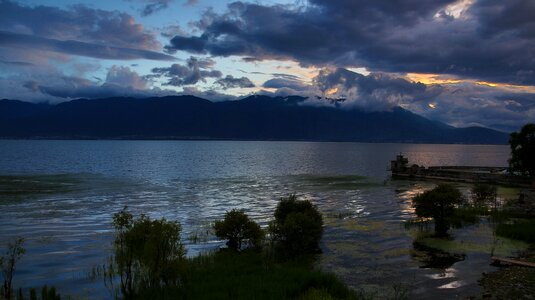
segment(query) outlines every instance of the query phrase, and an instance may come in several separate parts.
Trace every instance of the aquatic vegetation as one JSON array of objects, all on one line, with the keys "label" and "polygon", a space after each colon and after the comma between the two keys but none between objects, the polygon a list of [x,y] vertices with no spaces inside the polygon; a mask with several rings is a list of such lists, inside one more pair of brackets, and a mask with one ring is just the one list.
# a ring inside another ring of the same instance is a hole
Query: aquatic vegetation
[{"label": "aquatic vegetation", "polygon": [[298,177],[306,183],[311,184],[314,189],[329,190],[347,190],[367,188],[382,186],[384,184],[371,181],[366,177],[355,175],[348,175],[326,176],[310,176],[300,176]]},{"label": "aquatic vegetation", "polygon": [[0,195],[4,199],[18,199],[24,197],[41,195],[65,193],[73,191],[76,185],[80,183],[80,181],[72,176],[59,174],[61,175],[30,175],[10,176],[0,175]]},{"label": "aquatic vegetation", "polygon": [[340,223],[341,227],[347,230],[358,231],[370,232],[371,231],[376,231],[380,232],[381,230],[385,228],[385,222],[380,220],[372,220],[362,219],[354,218],[356,219],[352,219],[342,220],[344,221]]},{"label": "aquatic vegetation", "polygon": [[520,220],[515,220],[510,223],[499,223],[496,229],[496,234],[499,236],[505,237],[530,243],[535,243],[535,220],[525,220],[518,219]]},{"label": "aquatic vegetation", "polygon": [[521,250],[527,248],[528,244],[518,241],[502,238],[494,242],[496,243],[487,241],[479,242],[461,239],[450,239],[431,237],[419,238],[415,243],[431,248],[443,251],[444,252],[458,254],[465,254],[471,252],[485,253],[490,255],[509,256],[516,254]]},{"label": "aquatic vegetation", "polygon": [[55,287],[49,287],[45,284],[41,289],[40,297],[38,297],[36,289],[32,288],[29,291],[29,298],[26,298],[22,289],[19,289],[17,295],[16,299],[19,300],[23,300],[27,299],[32,300],[61,300],[61,295],[57,292]]}]

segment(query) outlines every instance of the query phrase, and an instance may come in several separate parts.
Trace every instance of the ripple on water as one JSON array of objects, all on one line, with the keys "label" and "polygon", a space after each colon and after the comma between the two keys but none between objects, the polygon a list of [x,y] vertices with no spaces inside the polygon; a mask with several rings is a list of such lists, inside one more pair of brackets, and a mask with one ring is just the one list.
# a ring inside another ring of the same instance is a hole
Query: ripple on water
[{"label": "ripple on water", "polygon": [[[209,233],[201,243],[192,243],[189,238],[210,230],[210,224],[233,208],[243,209],[265,228],[279,199],[295,192],[300,198],[312,200],[324,214],[326,227],[321,246],[324,252],[319,262],[322,267],[337,274],[349,285],[387,291],[392,282],[410,286],[417,298],[423,298],[431,291],[446,294],[475,287],[482,270],[488,269],[488,250],[476,246],[488,242],[488,224],[482,223],[479,228],[454,230],[455,236],[465,242],[447,245],[448,251],[476,249],[465,253],[465,258],[442,268],[425,267],[417,256],[412,233],[404,229],[402,222],[413,216],[411,197],[433,185],[432,183],[384,182],[386,161],[402,150],[420,165],[441,162],[452,165],[482,159],[451,154],[458,146],[435,147],[412,145],[372,145],[370,152],[380,160],[348,155],[359,151],[360,144],[276,144],[264,144],[252,154],[231,154],[236,149],[224,144],[211,144],[217,151],[207,150],[202,143],[178,144],[192,151],[176,156],[165,152],[156,160],[143,160],[143,155],[136,153],[137,166],[105,147],[90,145],[110,157],[99,157],[85,160],[78,157],[70,162],[69,151],[62,152],[62,166],[48,166],[52,173],[71,168],[75,171],[54,175],[31,174],[32,167],[27,167],[25,175],[0,176],[0,246],[15,236],[25,235],[27,252],[19,267],[16,280],[28,286],[55,285],[65,292],[95,298],[110,298],[101,283],[89,281],[87,274],[94,265],[103,263],[110,252],[113,235],[110,216],[127,205],[135,215],[144,213],[154,218],[164,217],[182,222],[183,228],[182,237],[190,255],[218,247],[223,244]],[[522,246],[503,241],[503,251],[514,251]],[[81,173],[75,166],[91,163],[91,174]],[[18,167],[5,160],[5,155],[0,157],[0,165],[9,170]],[[256,158],[268,156],[273,152],[278,159],[264,163]],[[165,149],[175,147],[173,143],[157,144]],[[341,146],[346,156],[333,155]],[[245,164],[228,161],[229,157]],[[195,151],[205,156],[200,160]],[[289,145],[296,151],[287,151]],[[145,143],[148,148],[156,144]],[[326,146],[327,152],[319,151]],[[303,149],[313,152],[301,153]]]}]

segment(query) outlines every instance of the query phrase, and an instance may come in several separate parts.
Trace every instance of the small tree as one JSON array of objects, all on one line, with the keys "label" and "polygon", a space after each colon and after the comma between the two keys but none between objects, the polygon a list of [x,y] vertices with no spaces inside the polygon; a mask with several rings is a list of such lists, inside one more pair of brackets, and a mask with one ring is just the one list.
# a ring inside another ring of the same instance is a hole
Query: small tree
[{"label": "small tree", "polygon": [[0,265],[4,279],[2,289],[5,299],[11,299],[12,295],[12,281],[14,273],[16,269],[16,264],[24,254],[26,250],[23,248],[24,238],[18,238],[12,243],[8,243],[7,250],[4,256],[0,257]]},{"label": "small tree", "polygon": [[230,249],[237,251],[241,250],[243,244],[245,243],[255,247],[260,247],[264,236],[264,232],[257,223],[249,219],[249,217],[245,214],[243,210],[239,210],[233,209],[225,214],[225,218],[221,221],[219,220],[215,222],[214,226],[215,233],[217,237],[228,240],[227,245]]},{"label": "small tree", "polygon": [[418,195],[413,199],[413,206],[415,207],[416,213],[419,217],[429,218],[433,218],[435,223],[435,233],[440,236],[446,235],[450,227],[449,218],[453,215],[455,207],[463,202],[463,198],[461,192],[450,184],[441,184],[433,189]]},{"label": "small tree", "polygon": [[509,160],[510,170],[520,172],[526,174],[532,177],[535,177],[535,124],[526,124],[521,130],[520,132],[513,132],[510,137],[511,157]]},{"label": "small tree", "polygon": [[495,211],[497,208],[497,187],[494,185],[478,183],[473,186],[471,190],[472,196],[472,200],[475,206],[482,206],[493,205]]},{"label": "small tree", "polygon": [[152,220],[143,214],[135,220],[125,207],[122,211],[114,215],[113,220],[116,231],[114,268],[111,268],[120,276],[121,291],[125,299],[132,299],[137,291],[144,290],[156,289],[163,285],[177,284],[179,277],[179,272],[186,252],[180,241],[181,225],[176,221],[168,221],[164,218],[157,220]]},{"label": "small tree", "polygon": [[282,198],[278,204],[274,214],[275,219],[270,224],[270,232],[273,240],[278,243],[291,254],[298,254],[316,251],[320,248],[318,244],[321,238],[323,231],[323,218],[317,207],[307,200],[297,200],[296,195],[290,195],[287,199]]}]

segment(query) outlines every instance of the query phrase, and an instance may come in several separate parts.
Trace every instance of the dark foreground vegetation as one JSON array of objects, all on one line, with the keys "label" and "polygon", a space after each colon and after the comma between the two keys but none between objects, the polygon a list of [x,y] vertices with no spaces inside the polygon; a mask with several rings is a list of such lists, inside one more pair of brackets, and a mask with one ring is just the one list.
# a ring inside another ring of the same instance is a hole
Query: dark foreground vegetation
[{"label": "dark foreground vegetation", "polygon": [[141,290],[134,295],[131,299],[154,299],[158,298],[171,299],[359,299],[358,295],[342,283],[333,274],[326,274],[314,267],[314,260],[310,257],[305,257],[290,259],[276,259],[272,253],[250,249],[240,252],[236,252],[229,249],[185,260],[181,284]]},{"label": "dark foreground vegetation", "polygon": [[114,245],[115,253],[109,264],[95,271],[105,280],[107,286],[116,298],[129,299],[327,299],[359,299],[358,294],[341,283],[334,275],[323,273],[314,266],[314,253],[319,249],[318,245],[322,232],[322,216],[314,205],[308,201],[300,201],[293,195],[280,201],[268,230],[270,240],[264,239],[266,233],[241,210],[228,211],[224,219],[215,222],[214,226],[215,235],[226,240],[228,248],[191,258],[185,258],[185,252],[180,240],[181,224],[163,219],[153,220],[143,215],[136,218],[125,209],[114,215],[114,224],[117,233]]},{"label": "dark foreground vegetation", "polygon": [[191,258],[184,258],[185,251],[180,242],[180,224],[163,219],[153,220],[143,215],[136,219],[126,209],[114,215],[114,224],[117,234],[115,242],[115,254],[110,263],[94,273],[100,273],[115,297],[125,299],[327,299],[357,299],[358,295],[339,281],[334,275],[323,273],[314,266],[314,252],[319,249],[318,245],[322,232],[322,216],[311,202],[298,200],[294,195],[280,201],[269,229],[270,240],[264,240],[265,232],[241,210],[232,210],[226,213],[224,220],[215,221],[214,227],[215,235],[226,240],[228,248]]},{"label": "dark foreground vegetation", "polygon": [[[522,195],[517,199],[511,199],[505,203],[497,200],[497,186],[485,184],[476,184],[472,187],[470,196],[466,197],[451,184],[440,184],[436,188],[419,195],[413,199],[416,214],[421,218],[407,223],[408,228],[417,226],[424,231],[414,240],[414,249],[427,249],[430,242],[424,243],[425,239],[430,238],[434,239],[434,244],[440,244],[443,240],[445,245],[456,238],[448,232],[452,228],[458,228],[474,224],[486,219],[493,230],[495,243],[498,238],[506,238],[525,242],[530,245],[528,250],[519,254],[513,259],[521,261],[535,262],[535,214],[525,207],[535,206],[535,203],[526,202]],[[512,266],[505,266],[494,272],[483,275],[480,284],[483,288],[482,299],[533,299],[535,295],[535,268]],[[432,249],[427,253],[434,253],[433,264],[445,263],[444,267],[450,266],[457,261],[464,259],[464,253],[446,253],[438,249]],[[430,224],[434,224],[434,234],[425,233]],[[494,256],[493,249],[489,255]]]},{"label": "dark foreground vegetation", "polygon": [[[322,272],[315,264],[315,255],[319,250],[319,243],[323,230],[323,216],[311,202],[299,200],[293,195],[280,201],[276,209],[274,218],[266,232],[241,210],[228,211],[224,219],[214,222],[215,235],[227,241],[227,248],[190,258],[185,257],[185,249],[181,242],[181,225],[176,221],[170,221],[163,218],[154,220],[144,215],[135,217],[125,208],[112,217],[116,233],[113,255],[109,258],[109,262],[92,270],[90,277],[96,280],[102,280],[113,298],[120,299],[363,299],[365,295],[350,289],[333,275]],[[39,294],[34,288],[27,291],[19,289],[17,295],[13,295],[11,283],[16,264],[24,253],[23,240],[17,240],[14,244],[10,244],[5,257],[1,259],[5,279],[1,297],[6,299],[57,300],[61,299],[55,288],[42,287]]]}]

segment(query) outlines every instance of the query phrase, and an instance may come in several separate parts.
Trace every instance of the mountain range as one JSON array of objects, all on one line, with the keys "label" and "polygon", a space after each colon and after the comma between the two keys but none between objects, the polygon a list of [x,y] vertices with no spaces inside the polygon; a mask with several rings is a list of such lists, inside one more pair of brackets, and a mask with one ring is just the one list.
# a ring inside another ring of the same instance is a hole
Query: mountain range
[{"label": "mountain range", "polygon": [[389,111],[371,112],[355,109],[340,108],[338,104],[327,106],[317,106],[305,105],[305,98],[296,96],[286,97],[273,97],[254,95],[240,100],[232,101],[214,102],[193,96],[173,96],[140,99],[132,98],[81,99],[57,104],[37,104],[13,100],[0,100],[0,138],[87,139],[210,139],[233,140],[289,140],[379,142],[444,143],[487,144],[504,144],[508,142],[509,134],[482,127],[455,128],[440,122],[430,120],[399,107]]}]

